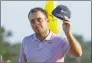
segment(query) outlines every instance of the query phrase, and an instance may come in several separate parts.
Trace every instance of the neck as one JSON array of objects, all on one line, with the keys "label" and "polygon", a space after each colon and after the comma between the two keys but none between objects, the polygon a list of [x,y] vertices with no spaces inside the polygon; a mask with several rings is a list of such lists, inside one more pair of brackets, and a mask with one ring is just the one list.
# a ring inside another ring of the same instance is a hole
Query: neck
[{"label": "neck", "polygon": [[48,35],[50,31],[48,30],[42,33],[36,33],[36,37],[41,41],[43,41]]}]

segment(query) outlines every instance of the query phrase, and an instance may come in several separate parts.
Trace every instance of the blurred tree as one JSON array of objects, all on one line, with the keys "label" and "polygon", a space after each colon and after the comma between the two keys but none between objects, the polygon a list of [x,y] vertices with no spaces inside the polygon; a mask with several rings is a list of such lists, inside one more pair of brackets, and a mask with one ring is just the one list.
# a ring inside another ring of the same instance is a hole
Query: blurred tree
[{"label": "blurred tree", "polygon": [[[14,61],[15,58],[16,60],[17,53],[13,51],[13,48],[10,48],[13,46],[10,44],[11,43],[6,40],[6,39],[12,36],[12,35],[11,31],[6,31],[4,27],[1,27],[0,30],[0,55],[2,55],[2,59],[5,61],[9,60]],[[15,48],[15,50],[16,50],[16,49]]]},{"label": "blurred tree", "polygon": [[74,34],[74,36],[80,43],[82,47],[83,53],[81,57],[70,56],[68,52],[68,54],[66,54],[65,59],[65,63],[90,63],[91,61],[90,57],[91,59],[91,41],[84,42],[86,41],[83,36],[76,34]]},{"label": "blurred tree", "polygon": [[79,44],[83,44],[84,40],[84,37],[82,35],[74,34],[73,34],[76,39],[81,43]]}]

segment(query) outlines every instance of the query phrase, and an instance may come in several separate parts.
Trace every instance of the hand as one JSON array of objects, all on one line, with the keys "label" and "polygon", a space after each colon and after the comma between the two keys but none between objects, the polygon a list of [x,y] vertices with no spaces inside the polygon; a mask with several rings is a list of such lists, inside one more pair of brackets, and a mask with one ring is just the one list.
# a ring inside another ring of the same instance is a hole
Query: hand
[{"label": "hand", "polygon": [[67,18],[69,17],[64,16],[63,27],[63,31],[64,29],[65,34],[70,34],[71,32],[71,28],[70,19]]}]

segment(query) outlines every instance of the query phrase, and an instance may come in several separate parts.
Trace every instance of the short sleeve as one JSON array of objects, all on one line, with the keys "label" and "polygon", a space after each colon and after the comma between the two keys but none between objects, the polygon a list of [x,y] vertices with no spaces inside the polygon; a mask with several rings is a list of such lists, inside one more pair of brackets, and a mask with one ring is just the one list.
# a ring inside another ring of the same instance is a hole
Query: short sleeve
[{"label": "short sleeve", "polygon": [[65,36],[63,39],[63,46],[62,44],[63,53],[66,54],[70,49],[70,45],[68,40]]},{"label": "short sleeve", "polygon": [[27,62],[25,53],[24,52],[23,44],[24,40],[23,39],[21,46],[19,59],[19,63],[23,63]]}]

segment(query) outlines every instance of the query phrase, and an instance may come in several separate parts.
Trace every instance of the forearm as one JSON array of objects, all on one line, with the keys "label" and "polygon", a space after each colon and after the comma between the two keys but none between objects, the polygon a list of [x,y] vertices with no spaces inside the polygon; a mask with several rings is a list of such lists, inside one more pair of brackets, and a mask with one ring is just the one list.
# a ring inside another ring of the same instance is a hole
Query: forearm
[{"label": "forearm", "polygon": [[82,50],[81,46],[78,41],[74,38],[73,34],[71,32],[69,33],[65,33],[69,42],[70,46],[70,51],[72,51],[72,53],[76,56],[81,56],[82,54]]}]

